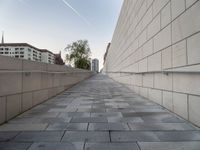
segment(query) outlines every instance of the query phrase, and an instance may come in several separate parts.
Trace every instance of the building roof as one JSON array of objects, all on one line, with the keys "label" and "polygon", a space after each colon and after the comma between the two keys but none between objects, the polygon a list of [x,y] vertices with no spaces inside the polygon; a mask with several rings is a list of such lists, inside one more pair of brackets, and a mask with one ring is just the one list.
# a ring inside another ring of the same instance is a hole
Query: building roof
[{"label": "building roof", "polygon": [[2,38],[1,42],[3,45],[4,41],[4,32],[2,32]]},{"label": "building roof", "polygon": [[42,52],[48,52],[54,55],[56,55],[50,51],[46,49],[38,49]]},{"label": "building roof", "polygon": [[15,46],[17,46],[15,47],[20,46],[29,47],[37,50],[41,52],[48,52],[52,54],[54,54],[52,52],[46,49],[40,49],[33,46],[27,43],[0,43],[0,46],[12,46],[10,47]]}]

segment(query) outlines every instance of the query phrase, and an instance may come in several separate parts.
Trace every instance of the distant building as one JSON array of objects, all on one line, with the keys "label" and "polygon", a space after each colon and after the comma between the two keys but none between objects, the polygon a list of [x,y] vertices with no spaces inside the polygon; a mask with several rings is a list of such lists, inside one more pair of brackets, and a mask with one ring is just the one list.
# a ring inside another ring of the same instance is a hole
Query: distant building
[{"label": "distant building", "polygon": [[4,36],[2,36],[2,41],[0,45],[0,55],[8,56],[17,58],[29,60],[34,61],[42,62],[52,64],[56,63],[55,62],[55,55],[51,52],[45,49],[39,49],[29,44],[25,43],[4,43]]},{"label": "distant building", "polygon": [[104,63],[105,65],[107,55],[108,53],[108,51],[111,45],[111,43],[108,43],[105,54],[104,55]]},{"label": "distant building", "polygon": [[92,68],[91,66],[92,70],[93,71],[98,73],[99,71],[99,60],[97,59],[93,59],[92,62]]},{"label": "distant building", "polygon": [[42,57],[40,58],[42,58],[41,61],[41,62],[53,64],[55,63],[55,54],[54,54],[51,52],[45,49],[40,49]]},{"label": "distant building", "polygon": [[61,50],[59,54],[55,54],[55,64],[62,65],[64,65],[65,64],[61,56]]}]

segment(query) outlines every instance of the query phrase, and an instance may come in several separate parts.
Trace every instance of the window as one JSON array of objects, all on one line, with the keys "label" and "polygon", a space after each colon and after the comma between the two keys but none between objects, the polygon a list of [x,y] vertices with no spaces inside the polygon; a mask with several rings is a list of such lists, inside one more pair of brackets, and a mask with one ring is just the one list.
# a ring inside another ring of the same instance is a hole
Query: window
[{"label": "window", "polygon": [[5,54],[8,54],[8,52],[5,52]]},{"label": "window", "polygon": [[22,56],[21,54],[20,58],[24,58],[23,54]]},{"label": "window", "polygon": [[20,54],[24,54],[24,52],[20,52]]},{"label": "window", "polygon": [[2,48],[0,48],[0,50],[5,50]]},{"label": "window", "polygon": [[19,58],[19,55],[16,55],[15,58]]},{"label": "window", "polygon": [[15,50],[19,50],[19,48],[15,48]]},{"label": "window", "polygon": [[3,54],[3,52],[0,52],[0,54]]},{"label": "window", "polygon": [[10,49],[6,48],[4,49],[8,51]]},{"label": "window", "polygon": [[31,52],[31,49],[28,49],[28,52]]},{"label": "window", "polygon": [[24,50],[24,48],[20,48],[20,50]]}]

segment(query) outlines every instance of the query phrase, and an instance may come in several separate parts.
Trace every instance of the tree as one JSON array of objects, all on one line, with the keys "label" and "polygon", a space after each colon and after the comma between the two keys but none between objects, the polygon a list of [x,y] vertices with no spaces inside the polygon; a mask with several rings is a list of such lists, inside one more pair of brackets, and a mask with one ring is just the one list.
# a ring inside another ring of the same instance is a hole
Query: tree
[{"label": "tree", "polygon": [[70,63],[73,63],[76,69],[77,68],[90,70],[91,63],[90,62],[90,55],[91,53],[89,45],[87,40],[79,40],[77,41],[72,43],[68,45],[65,49],[68,53],[66,56],[66,60]]}]

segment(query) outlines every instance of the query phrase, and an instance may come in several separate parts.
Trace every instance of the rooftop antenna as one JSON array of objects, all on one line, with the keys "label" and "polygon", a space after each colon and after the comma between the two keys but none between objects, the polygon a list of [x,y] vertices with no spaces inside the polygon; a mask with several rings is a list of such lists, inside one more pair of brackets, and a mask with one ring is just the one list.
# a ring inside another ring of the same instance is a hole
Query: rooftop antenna
[{"label": "rooftop antenna", "polygon": [[4,44],[4,32],[2,30],[2,39],[1,43]]}]

